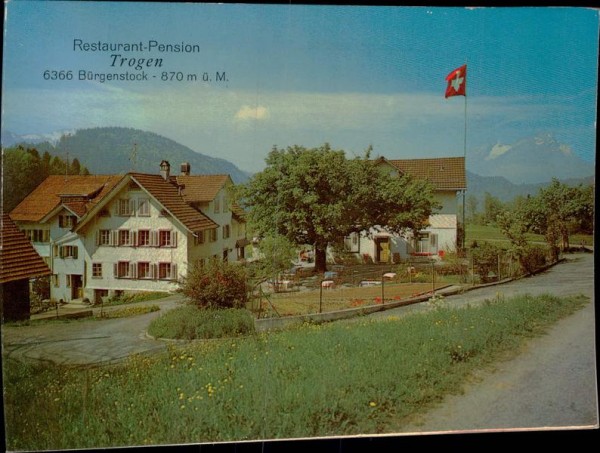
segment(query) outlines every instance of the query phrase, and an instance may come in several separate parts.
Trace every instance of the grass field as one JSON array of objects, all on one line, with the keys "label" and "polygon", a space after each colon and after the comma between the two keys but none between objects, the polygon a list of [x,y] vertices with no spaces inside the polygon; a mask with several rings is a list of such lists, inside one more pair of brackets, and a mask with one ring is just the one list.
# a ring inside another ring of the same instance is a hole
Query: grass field
[{"label": "grass field", "polygon": [[24,365],[11,360],[3,361],[7,450],[56,450],[166,444],[174,444],[385,433],[394,433],[412,416],[429,408],[448,394],[458,393],[472,372],[501,357],[515,353],[527,338],[540,334],[552,323],[589,302],[585,297],[562,299],[550,296],[492,300],[477,307],[458,309],[441,306],[424,313],[377,321],[368,319],[319,325],[306,325],[285,331],[257,334],[243,338],[205,341],[173,346],[163,355],[131,357],[125,364],[82,369],[47,365]]},{"label": "grass field", "polygon": [[[473,240],[480,241],[496,241],[509,242],[498,227],[485,225],[479,225],[467,224],[466,231],[466,243],[469,247]],[[570,237],[570,242],[572,246],[579,246],[582,242],[586,245],[593,245],[593,235],[575,234]],[[531,242],[535,242],[546,243],[543,235],[530,233],[526,235],[527,240]]]}]

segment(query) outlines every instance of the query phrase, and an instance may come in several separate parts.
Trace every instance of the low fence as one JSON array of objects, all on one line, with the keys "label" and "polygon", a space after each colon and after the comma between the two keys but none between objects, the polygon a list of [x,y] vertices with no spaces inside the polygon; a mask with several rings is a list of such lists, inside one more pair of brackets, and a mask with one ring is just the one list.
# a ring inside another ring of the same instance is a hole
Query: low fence
[{"label": "low fence", "polygon": [[466,258],[444,259],[430,259],[425,257],[408,260],[398,265],[370,264],[351,266],[330,266],[330,271],[317,275],[308,268],[298,268],[293,272],[282,274],[261,286],[250,303],[250,308],[258,318],[295,316],[330,312],[361,307],[377,306],[394,301],[401,301],[421,295],[433,295],[442,288],[456,285],[466,289],[475,285],[492,283],[519,276],[523,274],[519,261],[508,251],[499,250],[492,254],[483,254],[471,253]]}]

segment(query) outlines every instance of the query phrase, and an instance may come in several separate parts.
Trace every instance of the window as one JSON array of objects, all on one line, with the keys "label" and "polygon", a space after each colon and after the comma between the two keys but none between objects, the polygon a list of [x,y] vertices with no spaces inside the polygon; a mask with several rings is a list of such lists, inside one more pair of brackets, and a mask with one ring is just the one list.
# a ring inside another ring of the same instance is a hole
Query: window
[{"label": "window", "polygon": [[218,229],[216,228],[214,228],[210,230],[210,242],[216,242],[218,238]]},{"label": "window", "polygon": [[150,216],[150,204],[148,199],[139,199],[138,202],[138,216]]},{"label": "window", "polygon": [[147,279],[152,278],[151,271],[151,267],[149,262],[139,262],[137,265],[137,278],[142,279]]},{"label": "window", "polygon": [[110,217],[110,215],[109,210],[104,208],[100,210],[99,215],[101,217]]},{"label": "window", "polygon": [[128,230],[119,230],[119,245],[123,246],[132,245],[136,242],[133,239],[133,234]]},{"label": "window", "polygon": [[219,213],[220,211],[220,197],[216,197],[214,200],[214,213]]},{"label": "window", "polygon": [[415,251],[418,253],[437,253],[437,234],[425,232],[420,232],[417,238],[415,238]]},{"label": "window", "polygon": [[127,261],[120,261],[117,263],[115,263],[114,274],[115,278],[129,278],[130,276],[130,263]]},{"label": "window", "polygon": [[77,259],[78,257],[78,248],[77,246],[73,246],[67,245],[69,246],[61,246],[60,249],[60,258],[68,258]]},{"label": "window", "polygon": [[172,264],[170,263],[159,263],[159,279],[172,279]]},{"label": "window", "polygon": [[119,216],[132,216],[134,213],[134,200],[124,199],[119,199],[118,201],[117,208],[117,212]]},{"label": "window", "polygon": [[49,230],[37,229],[33,229],[29,230],[25,230],[25,233],[31,242],[38,243],[48,243],[50,239],[50,234]]},{"label": "window", "polygon": [[226,239],[230,237],[230,226],[228,223],[227,225],[223,225],[222,230],[223,228],[223,232],[222,235],[223,239]]},{"label": "window", "polygon": [[59,215],[59,227],[62,228],[73,228],[76,224],[76,217],[72,215]]},{"label": "window", "polygon": [[159,233],[159,246],[162,247],[177,247],[176,240],[177,233],[170,230],[160,230]]},{"label": "window", "polygon": [[150,231],[148,230],[138,230],[138,246],[149,246],[150,244]]},{"label": "window", "polygon": [[229,212],[229,202],[227,196],[224,196],[223,199],[223,213],[225,213]]},{"label": "window", "polygon": [[102,278],[102,263],[92,263],[92,277],[95,278]]},{"label": "window", "polygon": [[109,230],[99,230],[98,235],[98,245],[111,245],[110,237],[111,235],[111,231]]},{"label": "window", "polygon": [[205,238],[204,231],[199,231],[198,233],[197,231],[197,236],[194,237],[194,244],[197,245],[203,244],[205,242]]}]

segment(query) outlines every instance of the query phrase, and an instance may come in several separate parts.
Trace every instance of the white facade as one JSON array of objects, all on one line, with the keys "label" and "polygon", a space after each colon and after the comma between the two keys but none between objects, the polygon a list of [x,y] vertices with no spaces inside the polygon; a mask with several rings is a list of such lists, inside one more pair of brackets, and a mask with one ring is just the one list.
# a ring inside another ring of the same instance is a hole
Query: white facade
[{"label": "white facade", "polygon": [[173,291],[180,276],[185,275],[187,268],[187,253],[188,233],[177,221],[166,214],[162,208],[148,193],[136,186],[128,185],[120,190],[86,225],[83,234],[87,261],[85,297],[91,300],[110,295],[117,291]]},{"label": "white facade", "polygon": [[457,193],[436,193],[435,199],[443,206],[438,212],[429,217],[429,226],[419,232],[419,238],[415,238],[411,231],[401,235],[389,233],[382,227],[372,228],[367,232],[355,233],[345,238],[345,245],[348,250],[361,260],[369,259],[376,263],[390,263],[400,260],[406,260],[412,256],[438,256],[442,253],[455,251],[457,238]]}]

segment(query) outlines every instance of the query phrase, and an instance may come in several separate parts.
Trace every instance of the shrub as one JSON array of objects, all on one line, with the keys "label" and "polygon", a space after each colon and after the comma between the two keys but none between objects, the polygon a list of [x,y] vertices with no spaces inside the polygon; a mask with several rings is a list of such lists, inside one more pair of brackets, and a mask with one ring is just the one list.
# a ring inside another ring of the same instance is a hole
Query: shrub
[{"label": "shrub", "polygon": [[[506,251],[498,246],[485,242],[471,249],[473,262],[473,266],[482,283],[486,283],[491,281],[497,277],[498,264],[499,256]],[[492,278],[489,273],[494,273]]]},{"label": "shrub", "polygon": [[196,306],[204,308],[243,308],[248,300],[248,277],[246,268],[238,264],[232,264],[218,260],[211,260],[206,264],[197,264],[192,267],[182,284],[181,290]]},{"label": "shrub", "polygon": [[232,337],[250,334],[255,331],[254,318],[246,309],[203,309],[190,305],[171,310],[151,322],[148,332],[155,337],[187,340]]},{"label": "shrub", "polygon": [[523,272],[528,274],[532,273],[546,265],[547,261],[547,251],[544,247],[540,246],[528,245],[519,260],[522,268]]}]

